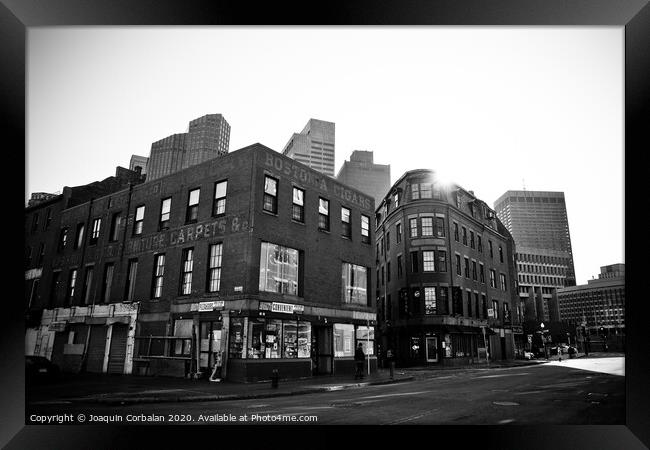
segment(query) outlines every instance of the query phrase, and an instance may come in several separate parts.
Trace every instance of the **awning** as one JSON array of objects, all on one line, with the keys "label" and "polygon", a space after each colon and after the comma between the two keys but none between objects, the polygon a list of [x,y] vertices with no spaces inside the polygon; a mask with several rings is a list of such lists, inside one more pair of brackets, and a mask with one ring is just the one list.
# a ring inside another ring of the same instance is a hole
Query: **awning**
[{"label": "awning", "polygon": [[128,316],[118,316],[116,317],[111,317],[106,319],[106,325],[109,325],[117,323],[126,324],[128,325],[130,322],[130,317]]}]

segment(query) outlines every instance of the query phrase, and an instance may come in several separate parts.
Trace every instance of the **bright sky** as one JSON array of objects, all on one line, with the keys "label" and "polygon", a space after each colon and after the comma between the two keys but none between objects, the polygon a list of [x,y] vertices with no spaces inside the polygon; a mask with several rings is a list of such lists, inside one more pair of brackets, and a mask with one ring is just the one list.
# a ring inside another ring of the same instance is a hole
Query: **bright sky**
[{"label": "bright sky", "polygon": [[600,266],[624,261],[624,95],[624,27],[224,27],[80,27],[28,28],[26,192],[56,192],[67,186],[81,185],[113,175],[117,165],[128,167],[131,154],[148,156],[152,142],[186,130],[190,120],[211,113],[222,113],[231,126],[230,151],[258,142],[278,151],[312,118],[336,122],[336,172],[354,149],[374,151],[375,163],[390,164],[393,183],[407,170],[428,168],[472,191],[490,205],[507,190],[545,190],[565,193],[578,285],[598,275]]}]

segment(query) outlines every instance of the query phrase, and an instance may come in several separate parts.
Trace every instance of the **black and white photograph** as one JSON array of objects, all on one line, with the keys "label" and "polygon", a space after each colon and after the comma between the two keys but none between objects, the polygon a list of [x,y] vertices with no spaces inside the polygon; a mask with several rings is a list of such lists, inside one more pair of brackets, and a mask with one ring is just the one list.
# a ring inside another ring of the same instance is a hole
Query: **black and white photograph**
[{"label": "black and white photograph", "polygon": [[404,427],[458,425],[533,429],[559,425],[626,426],[629,403],[626,262],[626,33],[625,25],[541,26],[349,26],[188,26],[30,26],[25,29],[24,287],[21,315],[24,325],[25,426],[188,426],[205,425],[242,430],[252,426],[325,429],[330,426],[397,425]]}]

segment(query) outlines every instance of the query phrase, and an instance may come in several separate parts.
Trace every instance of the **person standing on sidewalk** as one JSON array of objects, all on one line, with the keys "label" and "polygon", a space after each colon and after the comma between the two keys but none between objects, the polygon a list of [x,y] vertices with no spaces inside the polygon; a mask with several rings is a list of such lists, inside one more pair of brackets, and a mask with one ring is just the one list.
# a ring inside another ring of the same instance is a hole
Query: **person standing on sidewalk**
[{"label": "person standing on sidewalk", "polygon": [[362,347],[362,343],[359,343],[354,355],[356,369],[355,374],[355,380],[359,378],[362,379],[364,378],[363,370],[365,358],[365,354]]}]

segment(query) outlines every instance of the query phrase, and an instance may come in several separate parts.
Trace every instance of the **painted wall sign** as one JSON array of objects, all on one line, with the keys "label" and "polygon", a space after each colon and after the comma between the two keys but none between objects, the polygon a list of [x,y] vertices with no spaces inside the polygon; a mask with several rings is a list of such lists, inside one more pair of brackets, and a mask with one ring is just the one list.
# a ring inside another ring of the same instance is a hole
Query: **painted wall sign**
[{"label": "painted wall sign", "polygon": [[488,313],[488,317],[493,318],[494,316],[494,310],[493,308],[489,308],[487,311]]},{"label": "painted wall sign", "polygon": [[27,270],[25,273],[25,280],[29,280],[37,278],[40,278],[42,274],[42,268],[35,268],[33,269]]},{"label": "painted wall sign", "polygon": [[189,226],[185,226],[175,230],[165,231],[139,239],[132,239],[127,242],[126,253],[129,254],[148,251],[181,245],[197,240],[230,234],[248,230],[248,221],[237,216],[231,216],[222,219],[200,223]]},{"label": "painted wall sign", "polygon": [[287,160],[280,155],[276,155],[266,152],[265,162],[266,166],[272,168],[296,181],[316,187],[322,191],[333,195],[367,210],[372,210],[372,202],[370,198],[333,181],[325,176],[316,173]]}]

